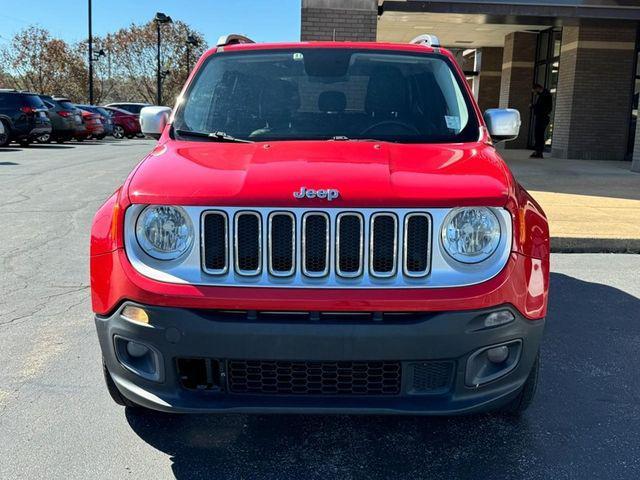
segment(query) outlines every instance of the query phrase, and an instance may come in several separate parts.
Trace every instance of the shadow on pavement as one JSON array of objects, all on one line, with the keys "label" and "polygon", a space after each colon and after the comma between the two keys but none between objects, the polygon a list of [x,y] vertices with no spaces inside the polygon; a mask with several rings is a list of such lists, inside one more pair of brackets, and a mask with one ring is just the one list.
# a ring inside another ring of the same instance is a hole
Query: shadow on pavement
[{"label": "shadow on pavement", "polygon": [[126,418],[134,432],[150,445],[171,456],[173,472],[176,478],[274,478],[364,479],[391,478],[490,478],[494,479],[537,478],[638,478],[640,450],[640,383],[632,373],[640,370],[638,351],[640,344],[640,300],[616,288],[584,281],[561,274],[552,274],[551,297],[546,336],[542,349],[542,377],[536,400],[525,416],[518,420],[489,415],[448,418],[362,416],[320,416],[174,415],[158,413],[141,414],[131,409],[126,409]]},{"label": "shadow on pavement", "polygon": [[21,150],[28,150],[49,149],[68,149],[73,148],[73,145],[65,144],[32,144],[26,147],[21,147]]}]

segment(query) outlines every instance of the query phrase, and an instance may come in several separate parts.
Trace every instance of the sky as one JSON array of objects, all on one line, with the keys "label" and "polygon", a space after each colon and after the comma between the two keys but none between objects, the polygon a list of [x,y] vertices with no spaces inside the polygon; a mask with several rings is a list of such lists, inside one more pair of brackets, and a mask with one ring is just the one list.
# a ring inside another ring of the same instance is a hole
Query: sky
[{"label": "sky", "polygon": [[[171,16],[175,20],[181,20],[203,33],[209,45],[213,45],[219,36],[228,33],[241,33],[259,42],[299,40],[300,32],[300,0],[93,0],[93,35],[102,35],[133,23],[140,24],[150,20],[159,11]],[[45,28],[54,36],[73,43],[87,37],[87,10],[88,0],[0,0],[0,44],[7,43],[15,33],[32,24]]]}]

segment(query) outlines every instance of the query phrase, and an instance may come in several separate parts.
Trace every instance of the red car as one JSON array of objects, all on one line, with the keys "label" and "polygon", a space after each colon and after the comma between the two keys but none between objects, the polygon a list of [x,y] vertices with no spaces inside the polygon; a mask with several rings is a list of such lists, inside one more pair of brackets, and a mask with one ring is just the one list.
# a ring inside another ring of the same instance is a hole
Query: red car
[{"label": "red car", "polygon": [[101,115],[78,108],[82,117],[82,126],[79,126],[75,134],[74,138],[79,141],[90,138],[100,139],[104,138],[104,127],[101,119]]},{"label": "red car", "polygon": [[126,137],[130,139],[141,133],[139,119],[139,115],[134,114],[118,108],[105,106],[104,109],[111,113],[111,117],[113,122],[113,134],[114,138],[121,139]]},{"label": "red car", "polygon": [[515,110],[488,110],[483,117],[453,56],[431,36],[421,36],[409,44],[332,42],[256,44],[241,35],[224,37],[199,60],[175,110],[152,106],[141,110],[142,130],[160,141],[97,212],[91,232],[91,292],[107,387],[117,404],[174,412],[287,412],[401,414],[456,414],[492,410],[518,415],[531,403],[538,379],[539,351],[547,309],[549,277],[549,230],[543,210],[517,182],[493,144],[518,136],[520,116]]}]

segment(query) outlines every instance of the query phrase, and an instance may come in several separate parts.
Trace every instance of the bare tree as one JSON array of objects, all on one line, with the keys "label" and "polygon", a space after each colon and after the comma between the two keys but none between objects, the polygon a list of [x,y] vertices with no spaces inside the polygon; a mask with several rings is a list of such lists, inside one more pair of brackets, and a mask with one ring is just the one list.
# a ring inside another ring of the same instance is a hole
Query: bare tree
[{"label": "bare tree", "polygon": [[[112,72],[121,77],[121,100],[142,101],[154,103],[156,99],[156,52],[157,32],[155,23],[150,22],[145,25],[132,25],[107,36],[104,40],[105,49],[112,56],[111,61]],[[199,40],[200,46],[190,48],[193,59],[198,57],[205,51],[205,43],[202,35],[190,29],[185,23],[178,21],[174,24],[161,25],[161,55],[162,61],[161,70],[167,73],[163,81],[164,97],[168,103],[173,103],[187,77],[186,39],[189,34]]]}]

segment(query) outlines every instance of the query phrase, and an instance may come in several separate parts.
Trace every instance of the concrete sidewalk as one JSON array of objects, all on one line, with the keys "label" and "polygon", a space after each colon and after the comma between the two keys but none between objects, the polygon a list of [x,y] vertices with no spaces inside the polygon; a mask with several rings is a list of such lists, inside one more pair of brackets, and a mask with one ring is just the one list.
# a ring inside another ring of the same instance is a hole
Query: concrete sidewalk
[{"label": "concrete sidewalk", "polygon": [[640,174],[629,171],[632,162],[568,160],[550,158],[540,159],[529,159],[530,152],[523,150],[500,150],[518,180],[542,206],[549,218],[552,240],[552,250],[556,252],[621,252],[640,253]]}]

